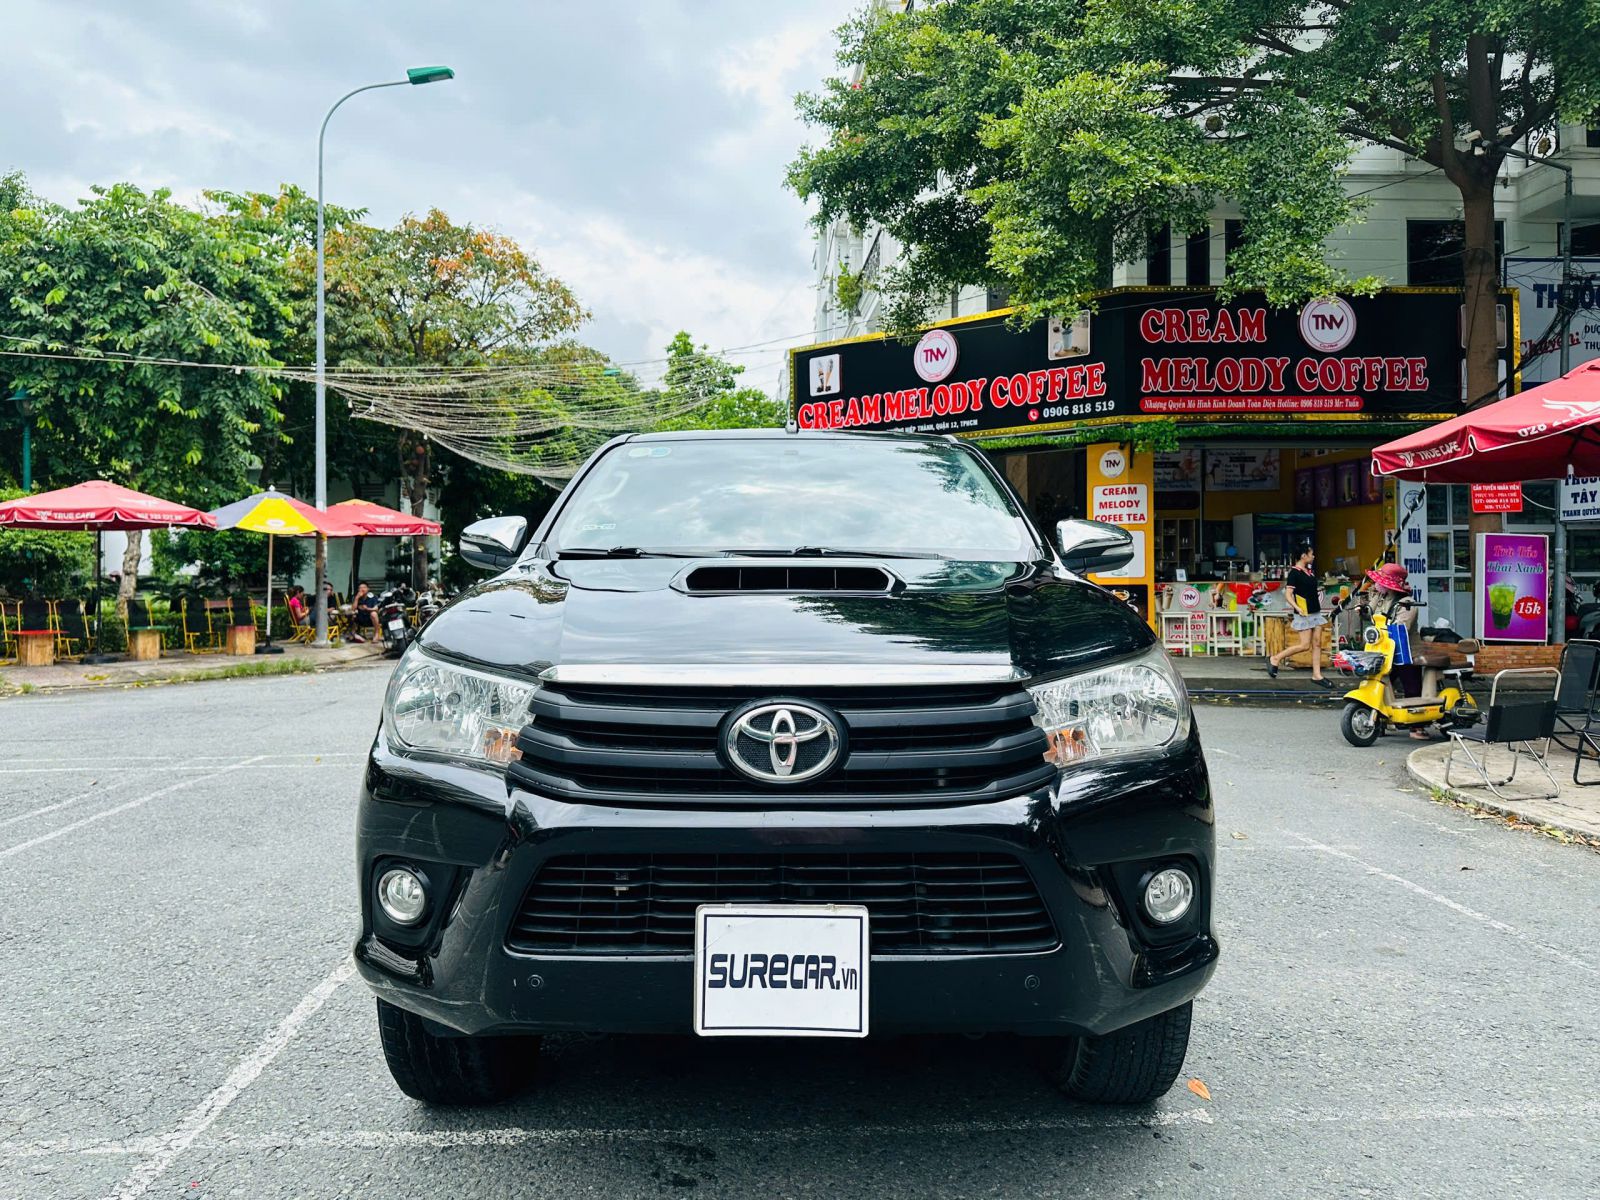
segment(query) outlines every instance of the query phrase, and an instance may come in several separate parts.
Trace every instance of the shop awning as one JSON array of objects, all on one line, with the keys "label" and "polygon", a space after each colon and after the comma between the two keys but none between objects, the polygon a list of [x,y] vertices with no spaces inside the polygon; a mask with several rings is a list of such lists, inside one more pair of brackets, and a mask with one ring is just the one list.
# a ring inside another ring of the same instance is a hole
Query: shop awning
[{"label": "shop awning", "polygon": [[1377,447],[1371,456],[1374,474],[1441,483],[1489,483],[1600,475],[1600,359],[1583,364],[1555,380]]}]

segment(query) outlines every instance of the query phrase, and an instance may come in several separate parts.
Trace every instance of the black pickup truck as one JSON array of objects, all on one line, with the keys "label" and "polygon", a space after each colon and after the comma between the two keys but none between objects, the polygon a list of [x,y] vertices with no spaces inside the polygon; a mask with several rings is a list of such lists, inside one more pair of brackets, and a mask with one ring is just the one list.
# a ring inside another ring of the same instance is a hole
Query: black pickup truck
[{"label": "black pickup truck", "polygon": [[453,1104],[502,1100],[532,1082],[541,1034],[564,1031],[742,1036],[855,1036],[937,1031],[1030,1035],[1063,1091],[1088,1102],[1147,1103],[1171,1087],[1186,1055],[1193,999],[1210,977],[1219,951],[1210,927],[1215,834],[1207,772],[1183,682],[1139,616],[1081,574],[1125,565],[1132,551],[1125,532],[1090,521],[1063,521],[1053,551],[1000,475],[978,451],[948,438],[739,430],[635,436],[613,440],[584,465],[531,537],[522,518],[489,518],[463,532],[462,555],[500,574],[466,593],[423,630],[394,672],[360,798],[358,865],[363,920],[355,958],[377,998],[382,1048],[399,1087],[423,1101]]}]

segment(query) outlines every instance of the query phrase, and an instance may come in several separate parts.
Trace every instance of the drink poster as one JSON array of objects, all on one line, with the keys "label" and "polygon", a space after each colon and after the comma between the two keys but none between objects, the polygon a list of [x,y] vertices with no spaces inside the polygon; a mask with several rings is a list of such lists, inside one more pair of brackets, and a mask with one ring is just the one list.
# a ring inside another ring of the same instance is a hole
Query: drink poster
[{"label": "drink poster", "polygon": [[1548,640],[1548,602],[1549,584],[1548,539],[1544,534],[1479,534],[1476,559],[1477,630],[1480,640],[1543,643]]}]

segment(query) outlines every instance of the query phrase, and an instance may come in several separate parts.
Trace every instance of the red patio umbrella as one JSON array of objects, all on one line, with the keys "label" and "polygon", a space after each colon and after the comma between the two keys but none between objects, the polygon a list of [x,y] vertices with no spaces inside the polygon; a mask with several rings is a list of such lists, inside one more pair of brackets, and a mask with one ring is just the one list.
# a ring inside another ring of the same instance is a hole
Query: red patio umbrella
[{"label": "red patio umbrella", "polygon": [[106,661],[100,654],[101,536],[105,530],[126,531],[179,526],[215,528],[215,520],[206,512],[151,496],[102,480],[93,480],[75,486],[0,503],[0,528],[96,531],[96,546],[94,604],[96,654],[85,656],[84,662]]},{"label": "red patio umbrella", "polygon": [[327,511],[341,520],[357,527],[369,536],[434,536],[441,533],[442,527],[440,523],[357,498],[331,505]]},{"label": "red patio umbrella", "polygon": [[1372,473],[1435,483],[1492,483],[1600,475],[1600,359],[1583,364],[1557,379],[1375,448],[1372,458]]},{"label": "red patio umbrella", "polygon": [[[440,523],[357,498],[330,505],[326,513],[360,529],[362,536],[434,536],[440,534],[442,529]],[[352,588],[354,583],[364,542],[358,540],[352,562]]]}]

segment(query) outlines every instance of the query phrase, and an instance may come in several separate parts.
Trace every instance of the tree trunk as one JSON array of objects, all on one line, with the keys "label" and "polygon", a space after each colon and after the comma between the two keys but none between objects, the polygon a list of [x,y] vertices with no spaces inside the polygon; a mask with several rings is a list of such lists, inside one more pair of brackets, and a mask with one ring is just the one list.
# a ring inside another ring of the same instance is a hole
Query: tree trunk
[{"label": "tree trunk", "polygon": [[[1494,178],[1474,179],[1461,188],[1464,222],[1464,287],[1463,291],[1466,376],[1466,406],[1471,407],[1495,402],[1500,396],[1498,315],[1497,311],[1499,281],[1495,248]],[[1472,514],[1469,527],[1473,533],[1499,532],[1504,528],[1501,514]]]},{"label": "tree trunk", "polygon": [[138,572],[142,548],[143,530],[131,530],[126,533],[126,544],[123,556],[122,570],[117,599],[117,610],[120,617],[126,621],[129,602],[137,589]]}]

